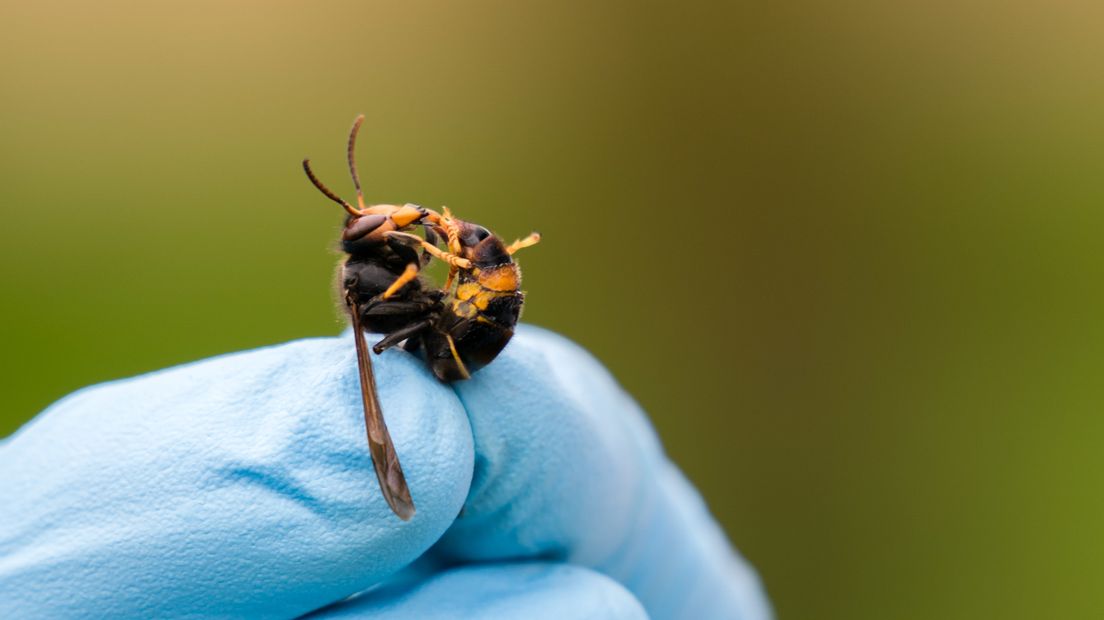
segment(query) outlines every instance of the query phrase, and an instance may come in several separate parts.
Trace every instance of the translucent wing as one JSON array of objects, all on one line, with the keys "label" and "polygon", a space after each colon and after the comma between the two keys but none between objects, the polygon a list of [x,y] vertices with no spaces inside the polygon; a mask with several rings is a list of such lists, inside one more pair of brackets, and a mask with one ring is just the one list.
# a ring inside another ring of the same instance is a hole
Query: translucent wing
[{"label": "translucent wing", "polygon": [[404,521],[408,520],[415,514],[415,508],[393,443],[384,420],[377,393],[369,352],[360,322],[360,309],[355,304],[350,307],[355,338],[361,390],[368,441],[371,456],[383,496],[396,515]]}]

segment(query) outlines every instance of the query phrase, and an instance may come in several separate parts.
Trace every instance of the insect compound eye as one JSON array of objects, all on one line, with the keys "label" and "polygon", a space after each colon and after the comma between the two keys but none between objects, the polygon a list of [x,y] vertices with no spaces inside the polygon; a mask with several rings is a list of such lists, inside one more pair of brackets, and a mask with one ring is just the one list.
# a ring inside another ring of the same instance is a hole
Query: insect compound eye
[{"label": "insect compound eye", "polygon": [[462,244],[468,247],[473,247],[477,245],[485,239],[491,236],[490,231],[481,226],[473,224],[466,224],[462,232],[461,239]]},{"label": "insect compound eye", "polygon": [[344,250],[348,252],[370,245],[378,245],[384,241],[382,237],[369,236],[375,231],[387,220],[386,216],[380,215],[367,215],[348,220],[342,234],[342,243]]}]

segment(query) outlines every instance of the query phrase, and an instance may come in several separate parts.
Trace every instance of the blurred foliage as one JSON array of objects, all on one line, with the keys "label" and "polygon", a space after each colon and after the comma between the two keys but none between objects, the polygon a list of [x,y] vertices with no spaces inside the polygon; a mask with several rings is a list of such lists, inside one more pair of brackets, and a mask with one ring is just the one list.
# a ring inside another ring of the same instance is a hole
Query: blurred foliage
[{"label": "blurred foliage", "polygon": [[1104,161],[1104,11],[1099,3],[1004,2],[536,3],[156,2],[46,0],[0,8],[0,206],[2,435],[77,387],[224,352],[340,330],[330,291],[340,213],[308,184],[297,166],[309,154],[322,177],[348,195],[342,160],[344,135],[355,113],[368,114],[359,155],[371,200],[446,205],[510,238],[540,229],[546,241],[523,256],[529,300],[525,320],[564,332],[596,353],[650,412],[671,455],[697,484],[738,547],[759,568],[782,618],[1096,617],[1103,607],[1100,479],[1104,394],[1101,384]]}]

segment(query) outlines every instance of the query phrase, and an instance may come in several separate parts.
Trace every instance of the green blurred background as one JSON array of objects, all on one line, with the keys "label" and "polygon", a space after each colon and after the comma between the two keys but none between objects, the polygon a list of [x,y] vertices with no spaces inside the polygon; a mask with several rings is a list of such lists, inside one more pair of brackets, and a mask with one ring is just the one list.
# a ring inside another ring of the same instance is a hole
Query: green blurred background
[{"label": "green blurred background", "polygon": [[367,114],[359,157],[371,199],[444,205],[511,238],[540,229],[546,241],[524,254],[529,321],[563,332],[597,354],[648,410],[672,456],[699,486],[736,545],[759,568],[781,618],[1098,618],[1104,609],[1102,353],[1104,179],[1104,10],[1098,2],[847,2],[778,3],[410,3],[403,8],[366,2],[7,2],[0,11],[0,258],[1,436],[76,387],[229,351],[340,330],[330,290],[341,214],[304,179],[298,161],[309,154],[326,182],[351,195],[342,160],[344,136],[355,113]]}]

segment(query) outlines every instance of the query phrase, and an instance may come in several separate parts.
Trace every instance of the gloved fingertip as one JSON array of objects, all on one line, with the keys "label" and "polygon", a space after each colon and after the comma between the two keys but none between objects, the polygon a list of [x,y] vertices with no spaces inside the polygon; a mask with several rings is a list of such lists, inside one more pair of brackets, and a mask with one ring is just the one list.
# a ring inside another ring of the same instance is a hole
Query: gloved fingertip
[{"label": "gloved fingertip", "polygon": [[[0,617],[60,617],[91,609],[106,617],[155,617],[188,615],[257,616],[303,613],[363,589],[395,572],[429,547],[452,522],[467,496],[474,456],[469,423],[453,390],[435,380],[420,361],[401,351],[388,351],[373,360],[381,404],[418,511],[409,523],[398,519],[382,498],[368,451],[354,345],[350,336],[310,339],[219,357],[87,389],[56,404],[6,442],[0,456],[0,598]],[[65,593],[48,589],[42,584],[57,584]]]}]

